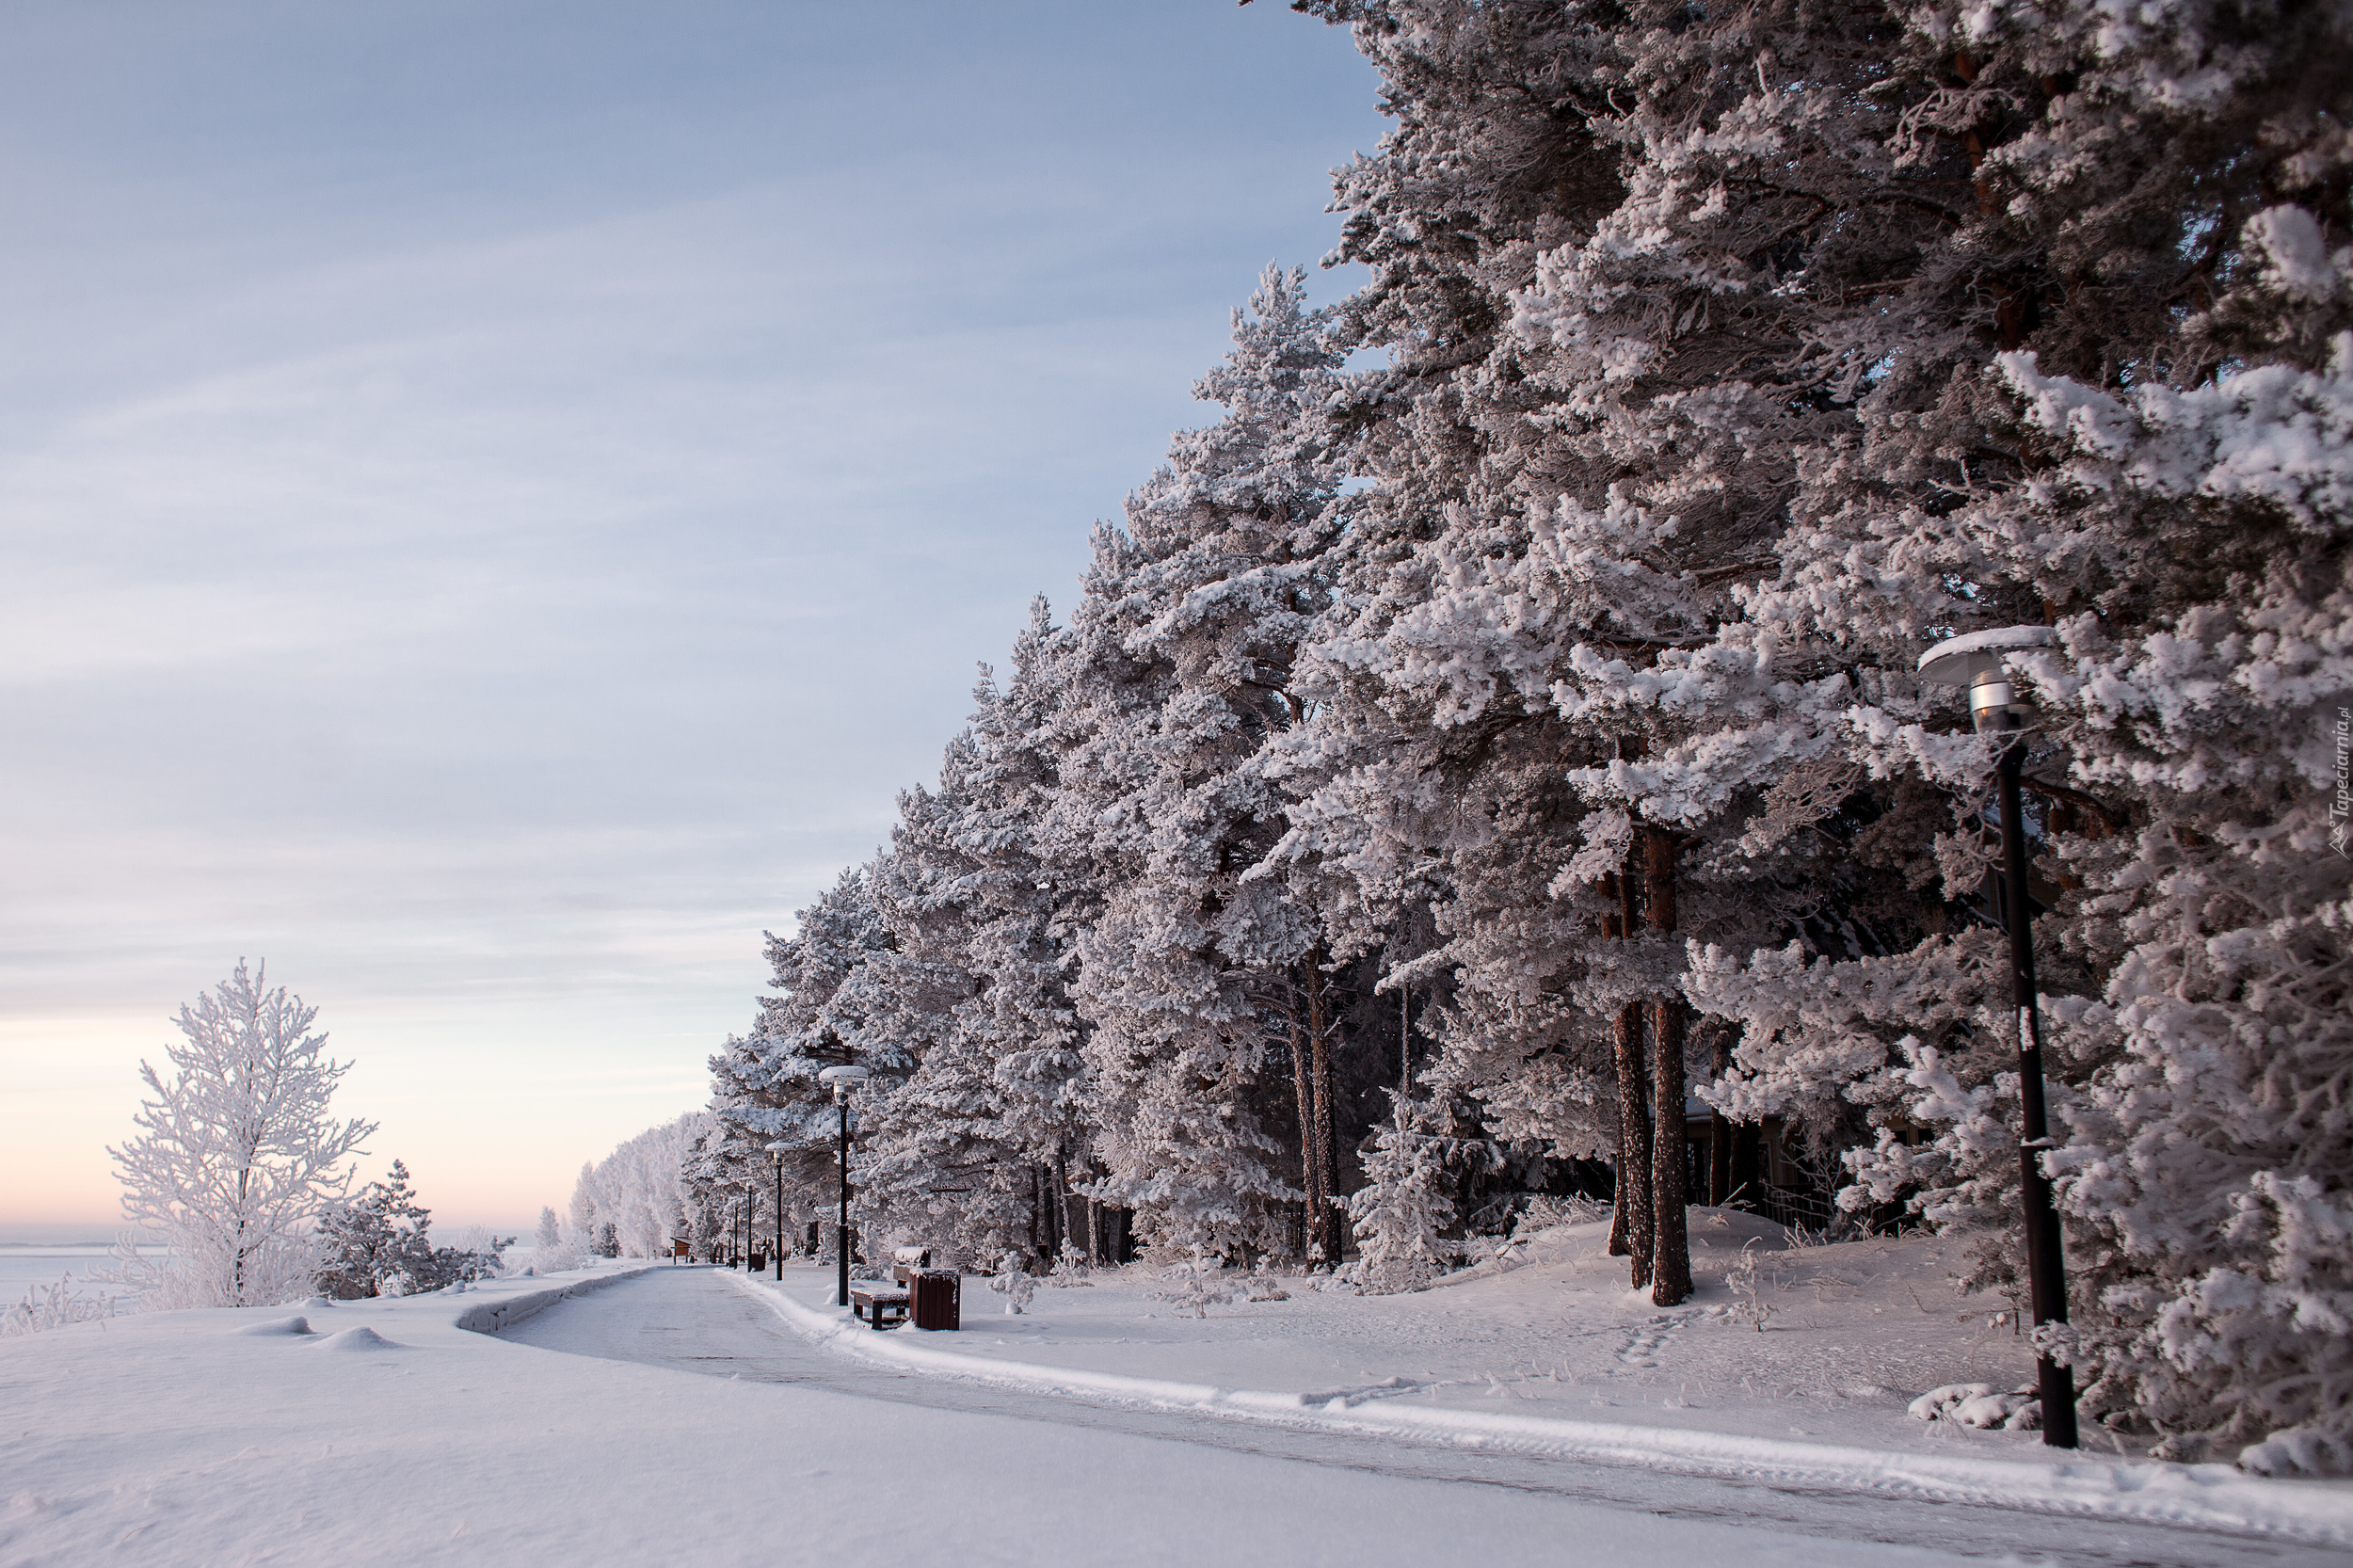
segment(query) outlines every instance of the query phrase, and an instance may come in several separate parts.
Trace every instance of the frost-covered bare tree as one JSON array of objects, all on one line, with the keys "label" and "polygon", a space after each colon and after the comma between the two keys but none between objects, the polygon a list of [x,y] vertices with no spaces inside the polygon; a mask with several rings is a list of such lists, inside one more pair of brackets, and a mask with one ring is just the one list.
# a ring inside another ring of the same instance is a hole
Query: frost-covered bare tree
[{"label": "frost-covered bare tree", "polygon": [[264,968],[240,961],[232,976],[178,1014],[181,1039],[166,1047],[166,1070],[142,1061],[141,1076],[151,1094],[134,1119],[141,1133],[110,1152],[124,1188],[124,1217],[160,1245],[160,1256],[144,1253],[135,1232],[119,1246],[115,1278],[138,1292],[145,1308],[266,1304],[309,1291],[319,1219],[344,1197],[355,1171],[349,1161],[377,1125],[355,1119],[339,1122],[328,1113],[334,1088],[350,1064],[325,1056],[326,1033],[312,1032],[318,1011],[281,988],[266,989]]}]

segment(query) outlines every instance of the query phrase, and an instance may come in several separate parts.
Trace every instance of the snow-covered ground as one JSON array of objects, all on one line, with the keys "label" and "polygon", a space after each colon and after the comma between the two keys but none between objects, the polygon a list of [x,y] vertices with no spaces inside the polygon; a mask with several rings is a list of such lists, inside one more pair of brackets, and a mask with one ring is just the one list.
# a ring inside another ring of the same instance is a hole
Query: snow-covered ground
[{"label": "snow-covered ground", "polygon": [[[1358,1297],[1314,1290],[1308,1278],[1277,1278],[1289,1301],[1242,1301],[1242,1277],[1227,1276],[1237,1298],[1197,1319],[1152,1294],[1166,1283],[1144,1263],[1095,1274],[1089,1288],[1043,1283],[1022,1316],[1008,1316],[984,1281],[968,1282],[958,1350],[1052,1366],[1258,1389],[1356,1389],[1396,1379],[1383,1398],[1426,1408],[1485,1410],[1764,1436],[1822,1438],[1913,1452],[2039,1455],[2038,1432],[1985,1432],[1912,1418],[1905,1406],[1933,1386],[1980,1382],[2008,1390],[2033,1380],[2033,1354],[2010,1323],[1994,1323],[2004,1303],[1957,1295],[1948,1280],[1959,1246],[1919,1235],[1792,1249],[1782,1227],[1743,1211],[1692,1209],[1692,1300],[1664,1311],[1626,1285],[1626,1258],[1608,1256],[1608,1222],[1557,1227],[1417,1295]],[[1724,1280],[1753,1240],[1766,1316],[1761,1334]],[[2105,1431],[2093,1433],[2104,1453],[2123,1450]]]},{"label": "snow-covered ground", "polygon": [[[819,1267],[792,1266],[784,1288],[723,1272],[620,1264],[405,1300],[143,1315],[0,1342],[0,1563],[45,1568],[135,1560],[143,1568],[243,1563],[1197,1563],[1234,1559],[1379,1565],[1531,1560],[1629,1564],[1708,1553],[1817,1568],[2025,1555],[2049,1539],[2081,1560],[2325,1562],[2353,1544],[2353,1495],[2334,1483],[2281,1483],[2107,1459],[2055,1467],[2017,1434],[1908,1434],[1915,1454],[1861,1448],[1862,1429],[1767,1436],[1771,1400],[1663,1403],[1686,1360],[1796,1380],[1805,1362],[1752,1348],[1818,1333],[1772,1317],[1765,1336],[1698,1314],[1660,1326],[1618,1291],[1578,1302],[1582,1239],[1572,1230],[1539,1240],[1535,1260],[1408,1299],[1305,1294],[1176,1320],[1136,1268],[1080,1289],[1041,1288],[1022,1318],[990,1314],[999,1298],[968,1280],[965,1332],[952,1336],[840,1328]],[[1597,1465],[1555,1460],[1581,1371],[1628,1396],[1604,1410],[1623,1449]],[[1575,1316],[1600,1349],[1533,1369],[1511,1349]],[[1983,1532],[2004,1500],[2072,1512],[2063,1535]],[[2022,1496],[1926,1508],[1961,1472],[2010,1477]],[[1859,1357],[1940,1354],[1891,1333],[1836,1340]],[[1763,1453],[1796,1454],[1817,1469],[1797,1481],[1753,1465]],[[1869,1280],[1818,1320],[1867,1318]],[[2171,1516],[2231,1534],[2153,1533],[2145,1519]],[[1084,1404],[1050,1392],[1071,1379],[1096,1381]],[[959,1380],[973,1364],[1024,1390]],[[1876,1396],[1808,1395],[1874,1411]]]},{"label": "snow-covered ground", "polygon": [[[1237,1298],[1198,1319],[1154,1296],[1165,1283],[1144,1264],[1094,1273],[1090,1288],[1061,1288],[1042,1281],[1022,1316],[1009,1316],[983,1280],[967,1282],[959,1351],[1053,1367],[1254,1389],[1339,1392],[1428,1407],[1554,1416],[1778,1438],[1827,1440],[1908,1452],[2040,1456],[2039,1433],[1974,1430],[1909,1416],[1912,1399],[1941,1384],[1984,1383],[2006,1390],[2032,1381],[2035,1361],[2013,1325],[1993,1321],[2004,1303],[1955,1295],[1947,1279],[1960,1245],[1920,1236],[1792,1248],[1783,1228],[1745,1212],[1693,1208],[1690,1219],[1695,1296],[1666,1311],[1627,1288],[1625,1260],[1606,1256],[1607,1222],[1554,1227],[1423,1293],[1364,1298],[1316,1291],[1306,1278],[1277,1278],[1289,1300],[1251,1303],[1230,1272]],[[1722,1277],[1753,1240],[1765,1320],[1760,1333]],[[804,1300],[826,1300],[829,1277],[812,1268]],[[2105,1454],[2123,1448],[2096,1428],[2089,1440]]]},{"label": "snow-covered ground", "polygon": [[[979,1278],[965,1282],[964,1332],[952,1336],[843,1328],[824,1268],[790,1266],[782,1291],[785,1319],[835,1350],[952,1375],[1009,1379],[1034,1389],[1214,1409],[1234,1416],[1623,1461],[1639,1455],[1696,1474],[2022,1506],[2065,1512],[2262,1528],[2353,1546],[2353,1484],[2263,1481],[2224,1465],[2157,1465],[2095,1427],[2083,1454],[2057,1455],[2031,1431],[1983,1430],[1910,1414],[1920,1395],[1957,1384],[2007,1391],[2032,1381],[2033,1358],[1994,1301],[1956,1296],[1946,1280],[1953,1243],[1921,1236],[1794,1247],[1781,1229],[1742,1212],[1692,1209],[1693,1299],[1666,1311],[1626,1288],[1625,1261],[1606,1256],[1607,1223],[1557,1226],[1424,1293],[1370,1298],[1317,1290],[1304,1278],[1276,1279],[1288,1300],[1248,1301],[1241,1275],[1225,1276],[1236,1298],[1195,1316],[1163,1298],[1169,1283],[1145,1265],[1096,1272],[1084,1288],[1042,1283],[1018,1317]],[[1726,1286],[1745,1249],[1757,1262],[1753,1294]]]},{"label": "snow-covered ground", "polygon": [[1632,1563],[1704,1552],[1793,1566],[1942,1561],[1936,1555],[1595,1506],[1553,1496],[1396,1478],[1191,1444],[678,1372],[539,1349],[459,1327],[512,1316],[547,1280],[511,1280],[456,1294],[288,1308],[156,1313],[1,1342],[0,1560],[15,1568],[79,1568],[116,1561],[163,1568],[254,1563],[728,1564],[825,1563],[1198,1563],[1239,1560],[1366,1564],[1560,1560],[1572,1542],[1579,1562]]}]

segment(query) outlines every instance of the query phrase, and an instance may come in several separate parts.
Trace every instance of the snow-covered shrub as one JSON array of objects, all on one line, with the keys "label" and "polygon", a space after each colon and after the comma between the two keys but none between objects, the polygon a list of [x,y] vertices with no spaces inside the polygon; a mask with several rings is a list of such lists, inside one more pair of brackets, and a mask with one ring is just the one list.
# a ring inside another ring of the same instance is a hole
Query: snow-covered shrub
[{"label": "snow-covered shrub", "polygon": [[1245,1299],[1255,1304],[1289,1300],[1289,1294],[1277,1277],[1270,1274],[1251,1274],[1245,1281]]},{"label": "snow-covered shrub", "polygon": [[0,1310],[0,1337],[24,1336],[79,1322],[115,1317],[119,1297],[103,1294],[88,1294],[73,1288],[73,1276],[70,1272],[50,1286],[28,1288],[23,1301]]},{"label": "snow-covered shrub", "polygon": [[1978,1430],[2039,1431],[2042,1407],[2032,1384],[2008,1392],[1997,1391],[1991,1384],[1974,1383],[1938,1386],[1913,1400],[1907,1408],[1913,1418],[1924,1420],[1945,1419]]},{"label": "snow-covered shrub", "polygon": [[1220,1261],[1213,1256],[1200,1256],[1167,1266],[1159,1272],[1162,1284],[1152,1292],[1155,1299],[1168,1303],[1180,1313],[1189,1312],[1197,1319],[1206,1319],[1209,1305],[1231,1304],[1236,1292],[1233,1282],[1225,1276]]},{"label": "snow-covered shrub", "polygon": [[1003,1296],[1005,1303],[1004,1310],[1007,1315],[1021,1315],[1033,1298],[1038,1280],[1025,1271],[1022,1254],[1007,1251],[1000,1259],[998,1271],[987,1282],[988,1288]]},{"label": "snow-covered shrub", "polygon": [[1747,1322],[1762,1333],[1773,1308],[1764,1298],[1768,1284],[1763,1275],[1755,1249],[1760,1245],[1758,1239],[1751,1238],[1743,1246],[1738,1258],[1726,1272],[1724,1283],[1736,1300],[1731,1313],[1736,1320]]},{"label": "snow-covered shrub", "polygon": [[1361,1253],[1354,1278],[1368,1293],[1386,1294],[1422,1289],[1443,1272],[1447,1249],[1439,1234],[1455,1218],[1448,1155],[1450,1141],[1433,1130],[1433,1101],[1414,1102],[1396,1095],[1392,1119],[1379,1129],[1365,1165],[1369,1183],[1349,1199],[1349,1210]]},{"label": "snow-covered shrub", "polygon": [[431,1239],[429,1211],[417,1204],[404,1162],[395,1160],[387,1181],[371,1183],[357,1199],[328,1217],[319,1227],[321,1255],[312,1282],[319,1293],[340,1300],[408,1295],[499,1274],[503,1254],[514,1239],[488,1237],[483,1248],[436,1246]]},{"label": "snow-covered shrub", "polygon": [[1590,1224],[1612,1218],[1612,1207],[1609,1203],[1578,1194],[1562,1195],[1537,1193],[1529,1198],[1513,1224],[1513,1237],[1515,1240],[1534,1236],[1541,1231],[1558,1226]]}]

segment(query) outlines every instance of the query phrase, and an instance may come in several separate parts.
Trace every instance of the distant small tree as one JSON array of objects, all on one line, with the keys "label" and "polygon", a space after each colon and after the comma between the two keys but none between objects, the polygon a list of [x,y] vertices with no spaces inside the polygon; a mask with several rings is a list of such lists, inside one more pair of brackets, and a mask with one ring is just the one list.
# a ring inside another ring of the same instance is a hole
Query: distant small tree
[{"label": "distant small tree", "polygon": [[371,1183],[356,1200],[327,1218],[320,1227],[321,1259],[313,1283],[319,1292],[340,1300],[411,1294],[496,1274],[502,1254],[514,1239],[489,1238],[489,1250],[434,1246],[429,1236],[429,1210],[417,1204],[404,1162],[394,1160],[388,1181]]},{"label": "distant small tree", "polygon": [[542,1254],[552,1254],[561,1249],[562,1239],[559,1220],[552,1207],[543,1207],[535,1238],[535,1247]]},{"label": "distant small tree", "polygon": [[377,1128],[373,1122],[332,1120],[328,1109],[336,1082],[349,1067],[322,1055],[327,1034],[311,1031],[318,1010],[265,984],[265,965],[249,971],[242,959],[231,978],[178,1014],[182,1041],[166,1047],[170,1080],[142,1060],[141,1078],[152,1093],[134,1120],[142,1133],[110,1153],[125,1189],[123,1213],[133,1224],[154,1233],[162,1256],[145,1255],[134,1236],[124,1236],[108,1277],[137,1291],[146,1308],[232,1306],[272,1303],[307,1287],[317,1242],[312,1227],[345,1192],[353,1171],[344,1163]]},{"label": "distant small tree", "polygon": [[620,1243],[616,1225],[609,1221],[603,1226],[597,1249],[599,1255],[608,1258],[617,1258],[620,1255]]}]

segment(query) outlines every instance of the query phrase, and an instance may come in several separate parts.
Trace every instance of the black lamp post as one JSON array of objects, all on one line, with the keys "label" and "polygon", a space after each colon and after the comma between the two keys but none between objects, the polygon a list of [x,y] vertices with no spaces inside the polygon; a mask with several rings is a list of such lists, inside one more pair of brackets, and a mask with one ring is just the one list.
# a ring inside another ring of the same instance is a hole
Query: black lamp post
[{"label": "black lamp post", "polygon": [[[2037,1325],[2067,1322],[2066,1288],[2059,1221],[2041,1156],[2054,1146],[2047,1128],[2021,782],[2026,744],[2021,736],[2008,741],[1997,764],[1997,791],[2003,855],[2001,915],[2009,943],[2018,1035],[2022,1128],[2022,1192],[2033,1319]],[[2057,635],[2048,626],[2029,625],[1989,630],[1940,642],[1919,660],[1919,674],[1929,681],[1969,689],[1974,726],[1980,734],[2010,736],[2023,729],[2027,712],[2005,669],[2007,654],[2052,645]],[[2045,1354],[2038,1359],[2043,1437],[2046,1446],[2073,1448],[2079,1445],[2073,1371]]]},{"label": "black lamp post", "polygon": [[849,1305],[850,1254],[849,1240],[849,1208],[850,1191],[847,1164],[849,1146],[849,1097],[855,1086],[869,1076],[866,1068],[847,1065],[825,1068],[818,1075],[820,1081],[831,1085],[839,1113],[840,1205],[837,1235],[838,1282],[836,1306]]},{"label": "black lamp post", "polygon": [[775,1278],[781,1283],[783,1249],[782,1159],[792,1146],[781,1139],[764,1145],[774,1158],[775,1176],[774,1211],[775,1224],[775,1248],[774,1252]]}]

